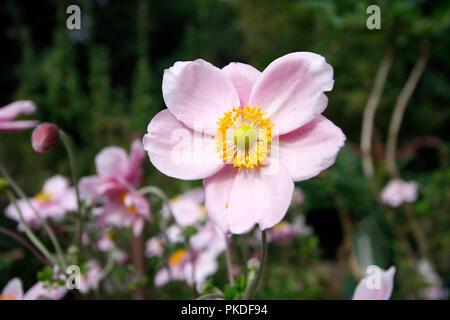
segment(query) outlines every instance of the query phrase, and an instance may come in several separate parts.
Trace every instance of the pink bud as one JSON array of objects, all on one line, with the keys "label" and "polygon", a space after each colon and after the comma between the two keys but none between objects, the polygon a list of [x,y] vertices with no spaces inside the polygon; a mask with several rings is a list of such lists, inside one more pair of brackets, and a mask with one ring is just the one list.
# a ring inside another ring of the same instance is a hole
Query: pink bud
[{"label": "pink bud", "polygon": [[42,123],[35,128],[32,134],[32,146],[35,151],[39,153],[46,153],[54,149],[58,145],[60,137],[59,129],[55,125],[48,123]]}]

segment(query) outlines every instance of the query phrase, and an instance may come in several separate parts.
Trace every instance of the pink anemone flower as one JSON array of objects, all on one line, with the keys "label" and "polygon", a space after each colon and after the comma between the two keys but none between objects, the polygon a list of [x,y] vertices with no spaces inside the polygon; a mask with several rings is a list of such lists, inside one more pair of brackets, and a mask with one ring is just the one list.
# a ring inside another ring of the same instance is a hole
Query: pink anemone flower
[{"label": "pink anemone flower", "polygon": [[21,280],[16,277],[8,282],[2,291],[0,295],[0,300],[43,300],[41,299],[59,300],[63,298],[67,292],[66,287],[49,288],[42,282],[38,282],[33,286],[25,293],[23,292],[23,288]]},{"label": "pink anemone flower", "polygon": [[262,72],[249,65],[241,63],[232,63],[220,69],[203,60],[178,62],[164,72],[162,87],[163,95],[167,109],[158,113],[148,125],[148,133],[143,137],[144,146],[153,165],[161,172],[171,177],[187,180],[204,179],[205,193],[205,205],[207,213],[224,232],[238,234],[248,232],[258,223],[261,230],[273,227],[282,220],[291,202],[295,181],[310,179],[333,164],[340,149],[344,146],[345,136],[341,130],[321,114],[325,110],[328,100],[324,92],[331,90],[334,84],[332,68],[322,56],[308,52],[295,52],[276,59]]},{"label": "pink anemone flower", "polygon": [[153,237],[146,241],[146,248],[145,253],[147,257],[160,257],[163,255],[164,251],[164,247],[163,240],[159,237]]},{"label": "pink anemone flower", "polygon": [[[389,300],[392,294],[396,269],[393,265],[387,271],[379,269],[379,273],[377,272],[369,276],[367,276],[361,280],[354,291],[353,300]],[[381,278],[376,279],[377,275]]]},{"label": "pink anemone flower", "polygon": [[218,263],[216,257],[209,252],[201,252],[191,251],[184,249],[179,249],[172,254],[169,259],[169,265],[170,271],[166,268],[159,270],[155,276],[155,286],[160,287],[171,281],[186,281],[190,286],[202,284],[208,277],[213,275],[218,269]]},{"label": "pink anemone flower", "polygon": [[305,218],[303,215],[296,217],[292,223],[286,221],[282,221],[270,230],[268,231],[267,236],[267,241],[273,243],[277,245],[285,245],[289,243],[293,239],[299,237],[305,237],[311,235],[313,231],[312,227],[306,226],[305,222]]},{"label": "pink anemone flower", "polygon": [[172,213],[177,224],[183,227],[189,226],[195,224],[200,220],[205,218],[206,214],[205,209],[203,205],[204,199],[204,188],[195,188],[181,195],[177,196],[173,198],[169,201],[169,206]]},{"label": "pink anemone flower", "polygon": [[418,185],[415,181],[408,182],[398,179],[393,179],[384,187],[380,195],[381,201],[386,204],[392,207],[396,207],[400,206],[403,202],[416,202],[418,195]]},{"label": "pink anemone flower", "polygon": [[87,270],[85,273],[81,274],[80,281],[79,286],[80,284],[79,291],[82,293],[87,293],[92,290],[96,289],[102,277],[102,270],[98,263],[94,260],[90,260],[87,264]]},{"label": "pink anemone flower", "polygon": [[22,121],[15,121],[13,120],[21,114],[29,114],[34,113],[36,108],[34,102],[27,100],[20,100],[11,103],[7,105],[0,108],[0,131],[17,131],[30,128],[36,126],[37,122],[32,120]]},{"label": "pink anemone flower", "polygon": [[[77,207],[76,195],[73,187],[70,187],[69,180],[63,176],[57,175],[50,178],[44,183],[42,191],[38,193],[27,201],[23,199],[17,200],[17,205],[26,223],[36,229],[39,225],[39,219],[29,204],[32,205],[43,219],[47,218],[60,219],[64,217],[67,212],[75,211]],[[5,210],[5,215],[11,219],[19,222],[19,230],[23,229],[20,218],[15,206],[11,202]]]},{"label": "pink anemone flower", "polygon": [[296,187],[294,189],[292,201],[295,206],[299,206],[303,204],[305,200],[305,196],[303,192],[300,188]]},{"label": "pink anemone flower", "polygon": [[217,257],[224,251],[226,246],[225,239],[225,235],[209,218],[204,225],[197,225],[198,231],[195,235],[191,236],[189,240],[190,250],[184,248],[176,250],[169,259],[169,265],[170,271],[166,268],[161,269],[155,276],[155,286],[161,286],[172,280],[184,280],[190,285],[194,284],[199,285],[203,283],[207,278],[215,273],[218,269]]},{"label": "pink anemone flower", "polygon": [[135,235],[141,234],[144,226],[144,222],[151,220],[149,203],[146,198],[137,192],[136,188],[140,182],[143,172],[141,166],[141,162],[145,155],[140,141],[134,141],[131,148],[131,152],[129,157],[124,149],[115,146],[104,148],[96,157],[95,162],[98,175],[82,178],[79,183],[81,196],[86,199],[103,199],[104,203],[100,210],[99,225],[103,226],[108,225],[122,227],[132,227]]}]

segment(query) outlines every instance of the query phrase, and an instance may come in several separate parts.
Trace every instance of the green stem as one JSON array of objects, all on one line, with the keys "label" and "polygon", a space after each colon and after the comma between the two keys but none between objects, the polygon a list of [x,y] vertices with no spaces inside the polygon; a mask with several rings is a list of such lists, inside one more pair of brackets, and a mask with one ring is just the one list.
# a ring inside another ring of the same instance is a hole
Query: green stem
[{"label": "green stem", "polygon": [[15,240],[26,248],[39,260],[45,265],[50,266],[52,265],[50,261],[49,261],[43,256],[28,242],[18,234],[14,232],[0,226],[0,233],[5,235]]},{"label": "green stem", "polygon": [[19,195],[21,199],[25,201],[39,220],[42,225],[47,233],[56,251],[59,262],[65,271],[66,267],[61,248],[57,239],[54,233],[48,224],[46,220],[41,218],[39,213],[36,209],[31,203],[25,193],[15,181],[14,181],[0,162],[0,171],[4,177],[8,182],[11,186],[14,191]]},{"label": "green stem", "polygon": [[75,190],[77,201],[78,220],[78,224],[77,243],[79,248],[83,247],[82,246],[83,222],[83,214],[82,210],[80,194],[78,184],[77,172],[76,167],[74,156],[74,151],[72,145],[68,136],[63,130],[60,130],[60,136],[68,155],[70,165],[72,180]]},{"label": "green stem", "polygon": [[196,300],[210,300],[219,298],[223,298],[223,295],[224,294],[216,292],[218,293],[210,293],[199,296]]},{"label": "green stem", "polygon": [[56,264],[56,262],[53,256],[44,245],[33,232],[29,226],[24,219],[22,213],[17,204],[16,199],[11,191],[8,190],[7,193],[8,198],[15,208],[19,216],[20,221],[25,233],[29,239],[42,253],[52,264]]},{"label": "green stem", "polygon": [[255,279],[248,289],[245,293],[244,296],[244,300],[248,300],[251,299],[256,292],[261,281],[266,263],[267,261],[267,242],[266,229],[261,232],[262,238],[261,251],[261,255],[262,253],[260,265]]},{"label": "green stem", "polygon": [[[158,197],[162,200],[163,204],[163,208],[172,216],[173,216],[170,209],[169,204],[169,199],[163,191],[157,187],[153,186],[147,186],[138,190],[139,194],[144,195],[150,194],[154,195]],[[163,215],[160,220],[160,226],[164,240],[166,249],[169,244],[169,240],[167,236],[167,231],[166,233],[167,227],[166,222]],[[169,278],[171,278],[172,274],[169,262],[169,258],[167,254],[167,250],[164,250],[163,257],[163,262],[169,274]]]},{"label": "green stem", "polygon": [[231,248],[230,240],[227,235],[225,235],[226,249],[226,259],[228,278],[229,282],[232,287],[234,287],[235,284],[234,279],[232,268]]}]

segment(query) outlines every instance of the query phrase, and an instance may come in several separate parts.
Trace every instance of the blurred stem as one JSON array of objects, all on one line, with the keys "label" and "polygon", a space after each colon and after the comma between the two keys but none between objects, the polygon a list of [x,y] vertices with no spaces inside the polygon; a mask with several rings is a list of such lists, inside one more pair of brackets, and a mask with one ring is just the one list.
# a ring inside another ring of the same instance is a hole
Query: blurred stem
[{"label": "blurred stem", "polygon": [[208,293],[198,297],[196,300],[209,300],[223,298],[223,293],[219,292],[215,292],[211,293]]},{"label": "blurred stem", "polygon": [[68,136],[64,131],[60,129],[60,133],[61,139],[66,150],[68,155],[70,165],[72,180],[75,190],[77,200],[78,222],[77,244],[79,248],[79,252],[81,252],[82,243],[83,225],[83,214],[81,206],[81,200],[79,191],[77,173],[72,144]]},{"label": "blurred stem", "polygon": [[403,206],[404,212],[414,238],[417,244],[420,254],[423,258],[427,256],[427,241],[425,236],[420,225],[419,224],[416,218],[414,210],[411,204],[406,202]]},{"label": "blurred stem", "polygon": [[18,213],[21,224],[24,229],[25,233],[29,239],[42,253],[52,264],[56,264],[56,262],[53,256],[48,250],[45,246],[38,238],[31,229],[24,219],[22,213],[17,204],[16,199],[14,195],[11,191],[8,190],[7,193],[9,200],[13,205]]},{"label": "blurred stem", "polygon": [[395,159],[395,151],[396,153],[398,135],[406,108],[407,105],[417,85],[419,80],[423,73],[429,57],[429,42],[426,41],[421,44],[421,51],[420,55],[400,93],[395,104],[393,113],[388,132],[388,135],[386,147],[386,164],[388,172],[394,177],[399,177],[399,174]]},{"label": "blurred stem", "polygon": [[235,284],[234,279],[232,267],[231,248],[230,238],[225,234],[224,237],[225,237],[226,247],[226,259],[227,267],[228,279],[231,286],[234,287]]},{"label": "blurred stem", "polygon": [[[144,195],[151,194],[156,196],[162,200],[163,204],[163,209],[167,211],[170,216],[173,216],[169,204],[169,199],[163,191],[157,187],[153,186],[147,186],[138,190],[139,194]],[[160,220],[160,228],[162,232],[165,244],[165,250],[169,244],[169,240],[167,234],[167,227],[165,219],[164,214],[163,214]],[[164,250],[163,257],[163,261],[166,268],[169,274],[169,278],[172,278],[170,265],[169,260],[168,251]]]},{"label": "blurred stem", "polygon": [[346,262],[351,273],[355,279],[359,279],[361,277],[361,273],[354,251],[353,241],[352,237],[353,229],[353,224],[350,217],[348,210],[344,208],[338,207],[338,211],[343,231],[344,237],[341,247],[339,248],[339,252],[342,257]]},{"label": "blurred stem", "polygon": [[262,240],[261,247],[261,260],[257,275],[256,276],[253,282],[248,289],[244,294],[244,300],[248,300],[252,299],[252,298],[256,292],[260,284],[263,274],[264,270],[267,260],[267,239],[266,230],[262,230],[264,231],[261,231]]},{"label": "blurred stem", "polygon": [[18,234],[14,232],[0,226],[0,233],[5,235],[13,239],[22,245],[26,248],[39,260],[45,265],[50,266],[52,266],[52,263],[46,258],[42,255],[28,242],[24,239]]},{"label": "blurred stem", "polygon": [[46,220],[41,218],[39,213],[35,207],[31,203],[25,193],[20,187],[12,178],[8,173],[0,162],[0,171],[1,173],[11,186],[12,188],[21,199],[25,201],[32,210],[47,233],[56,251],[59,262],[65,271],[66,266],[60,245],[53,231],[48,224]]},{"label": "blurred stem", "polygon": [[197,286],[196,281],[195,274],[196,276],[195,259],[196,259],[194,251],[192,250],[188,240],[185,238],[184,242],[186,250],[190,253],[190,262],[192,266],[191,273],[192,285],[192,289],[194,297],[195,298],[199,297],[198,296]]},{"label": "blurred stem", "polygon": [[[394,178],[400,178],[400,174],[397,167],[395,157],[398,139],[398,135],[405,112],[406,108],[411,97],[424,71],[429,58],[430,45],[428,40],[426,40],[421,43],[421,50],[420,55],[415,64],[397,99],[392,116],[389,128],[386,149],[386,165],[390,175]],[[426,240],[421,227],[416,218],[413,208],[409,205],[403,205],[406,218],[411,229],[412,234],[419,248],[420,253],[422,256],[426,256],[427,247]]]},{"label": "blurred stem", "polygon": [[390,45],[386,51],[380,64],[376,74],[373,86],[364,110],[360,145],[362,156],[362,166],[364,175],[368,178],[374,176],[374,167],[371,152],[374,121],[376,110],[379,104],[384,87],[392,64],[394,54],[394,50]]},{"label": "blurred stem", "polygon": [[113,269],[114,265],[114,257],[115,247],[113,246],[109,252],[107,263],[102,271],[99,282],[100,281],[101,281],[109,275]]},{"label": "blurred stem", "polygon": [[[132,234],[132,245],[131,243],[132,251],[132,262],[135,269],[139,276],[140,277],[144,276],[146,271],[145,260],[145,245],[144,232],[142,232],[138,235]],[[138,286],[133,292],[133,299],[138,300],[145,300],[146,296],[143,286]]]}]

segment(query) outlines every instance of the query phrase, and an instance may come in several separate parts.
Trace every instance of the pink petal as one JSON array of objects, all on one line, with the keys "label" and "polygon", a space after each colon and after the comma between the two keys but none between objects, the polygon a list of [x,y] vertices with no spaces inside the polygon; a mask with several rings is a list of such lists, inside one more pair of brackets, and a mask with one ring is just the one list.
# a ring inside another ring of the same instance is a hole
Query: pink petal
[{"label": "pink petal", "polygon": [[202,205],[201,205],[204,201],[204,192],[203,188],[195,188],[186,193],[181,195],[174,198],[169,201],[169,206],[172,213],[178,225],[185,227],[188,226],[193,225],[197,222],[203,217],[205,217]]},{"label": "pink petal", "polygon": [[294,181],[299,181],[308,179],[317,175],[322,171],[334,164],[336,157],[339,151],[343,146],[346,138],[342,131],[330,121],[323,116],[319,115],[312,121],[298,129],[288,134],[279,137],[279,153],[280,161],[289,171]]},{"label": "pink petal", "polygon": [[254,85],[250,98],[249,104],[253,107],[261,107],[262,111],[267,113],[279,134],[284,134],[296,129],[310,121],[318,114],[322,113],[327,106],[328,100],[323,92],[331,90],[334,84],[332,67],[326,62],[324,57],[310,52],[297,52],[288,54],[273,61],[263,72],[261,76]]},{"label": "pink petal", "polygon": [[[359,283],[354,292],[353,300],[389,300],[392,294],[394,281],[394,277],[396,270],[396,268],[392,266],[386,271],[380,269],[380,276],[381,276],[379,288],[372,288],[368,285],[367,280],[370,281],[368,277],[363,278]],[[376,275],[373,273],[372,277]]]},{"label": "pink petal", "polygon": [[215,135],[217,128],[216,123],[220,117],[223,117],[224,113],[239,105],[239,97],[233,85],[226,75],[221,70],[204,60],[199,59],[191,62],[178,62],[164,72],[162,88],[164,100],[168,108],[176,118],[190,128],[200,132],[205,132],[211,135]]},{"label": "pink petal", "polygon": [[[17,205],[26,223],[30,225],[33,228],[37,227],[39,223],[39,220],[33,210],[24,199],[17,199]],[[18,222],[19,224],[19,230],[23,231],[23,227],[20,221],[19,213],[14,205],[10,203],[5,210],[5,216],[9,218]],[[33,199],[29,199],[30,202],[37,207]]]},{"label": "pink petal", "polygon": [[125,176],[127,172],[128,166],[128,156],[125,150],[119,147],[113,146],[105,148],[96,156],[95,161],[97,172],[100,176],[106,177]]},{"label": "pink petal", "polygon": [[23,289],[21,280],[18,278],[13,278],[13,279],[9,281],[2,291],[1,295],[7,298],[11,298],[17,300],[21,300],[23,296]]},{"label": "pink petal", "polygon": [[124,189],[124,187],[117,182],[114,178],[107,178],[96,176],[90,176],[88,177],[84,177],[79,181],[80,196],[84,199],[94,198],[101,195],[104,195],[119,189]]},{"label": "pink petal", "polygon": [[205,196],[204,192],[204,188],[200,187],[198,187],[193,189],[192,189],[182,195],[183,199],[188,199],[193,202],[198,204],[202,204],[204,201]]},{"label": "pink petal", "polygon": [[30,114],[34,112],[36,108],[35,104],[32,101],[28,100],[20,100],[11,103],[7,105],[0,108],[0,121],[11,120],[15,118],[21,114]]},{"label": "pink petal", "polygon": [[244,233],[250,231],[257,222],[261,230],[273,227],[280,222],[286,213],[291,201],[294,187],[293,181],[288,171],[281,164],[270,174],[263,174],[262,169],[244,169],[239,172],[238,169],[229,165],[212,177],[205,179],[205,185],[206,199],[205,206],[209,216],[224,232],[230,232],[238,234]]},{"label": "pink petal", "polygon": [[247,64],[241,63],[233,62],[221,69],[226,73],[226,74],[233,84],[235,88],[239,95],[240,101],[240,106],[244,106],[248,103],[253,86],[256,81],[260,76],[261,72],[252,66]]},{"label": "pink petal", "polygon": [[44,184],[43,189],[44,192],[47,192],[55,196],[61,195],[62,194],[68,189],[69,185],[69,180],[66,178],[60,175],[55,175],[47,180]]},{"label": "pink petal", "polygon": [[157,169],[168,176],[180,179],[189,180],[202,179],[215,173],[224,166],[216,151],[216,146],[213,137],[205,134],[201,140],[201,133],[195,133],[176,119],[169,110],[163,110],[156,115],[151,121],[148,127],[148,132],[144,137],[144,148],[148,153],[151,162]]},{"label": "pink petal", "polygon": [[31,128],[36,126],[38,122],[36,121],[28,120],[30,121],[0,121],[0,131],[8,131],[12,132],[15,131],[19,131],[25,129]]},{"label": "pink petal", "polygon": [[141,167],[142,161],[145,157],[145,151],[143,148],[142,141],[136,140],[132,143],[131,150],[129,160],[129,165],[127,175],[127,181],[133,184],[137,184],[139,181],[143,173],[143,171]]}]

